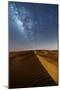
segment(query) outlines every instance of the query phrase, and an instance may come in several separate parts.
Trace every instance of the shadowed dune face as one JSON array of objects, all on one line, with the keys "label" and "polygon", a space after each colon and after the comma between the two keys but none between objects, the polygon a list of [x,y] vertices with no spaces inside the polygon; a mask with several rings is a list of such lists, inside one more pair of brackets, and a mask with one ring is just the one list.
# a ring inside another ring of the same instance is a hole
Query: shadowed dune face
[{"label": "shadowed dune face", "polygon": [[52,77],[51,78],[51,74],[50,76],[48,72],[44,67],[43,64],[39,63],[41,62],[39,61],[37,56],[35,55],[38,55],[44,57],[46,58],[44,59],[51,58],[48,60],[51,64],[52,63],[56,65],[57,68],[58,66],[58,62],[57,64],[58,60],[58,52],[57,51],[53,51],[41,50],[36,51],[38,50],[34,51],[29,51],[15,52],[10,52],[9,55],[9,88],[13,88],[28,87],[33,87],[46,86],[50,86],[57,85],[58,84],[58,80],[57,83],[56,83]]}]

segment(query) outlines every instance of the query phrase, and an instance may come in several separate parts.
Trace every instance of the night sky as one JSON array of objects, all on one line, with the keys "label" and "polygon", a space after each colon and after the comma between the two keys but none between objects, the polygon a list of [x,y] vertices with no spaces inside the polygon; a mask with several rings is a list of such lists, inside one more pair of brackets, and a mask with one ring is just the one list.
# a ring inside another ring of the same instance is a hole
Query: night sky
[{"label": "night sky", "polygon": [[57,39],[58,31],[58,5],[52,4],[53,5],[47,4],[36,4],[30,3],[14,2],[9,2],[8,5],[8,21],[9,29],[8,27],[9,31],[9,51],[15,51],[13,50],[18,51],[25,50],[40,49],[55,50],[57,49],[57,43],[58,39],[57,41],[58,37]]}]

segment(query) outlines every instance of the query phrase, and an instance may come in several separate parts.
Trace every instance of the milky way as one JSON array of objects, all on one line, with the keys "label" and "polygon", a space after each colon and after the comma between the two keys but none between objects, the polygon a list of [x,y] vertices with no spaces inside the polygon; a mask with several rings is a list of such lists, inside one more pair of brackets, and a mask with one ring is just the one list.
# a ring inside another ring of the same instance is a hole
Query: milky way
[{"label": "milky way", "polygon": [[17,31],[23,35],[23,37],[25,37],[27,41],[31,43],[32,41],[33,43],[34,38],[33,33],[33,29],[32,31],[33,27],[33,23],[34,23],[31,17],[31,13],[27,10],[26,9],[24,6],[22,6],[18,9],[20,10],[18,10],[15,4],[14,2],[14,4],[10,4],[10,17],[12,18],[12,22],[14,22],[15,26],[17,29],[15,30],[19,30]]}]

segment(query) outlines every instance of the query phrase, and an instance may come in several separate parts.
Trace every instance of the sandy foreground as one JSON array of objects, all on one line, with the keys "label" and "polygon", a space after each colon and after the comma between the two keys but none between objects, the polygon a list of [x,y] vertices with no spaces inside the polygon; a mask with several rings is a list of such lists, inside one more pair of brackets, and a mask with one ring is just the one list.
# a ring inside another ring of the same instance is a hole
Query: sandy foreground
[{"label": "sandy foreground", "polygon": [[[57,83],[58,79],[58,69],[57,64],[54,64],[55,61],[53,62],[52,63],[53,59],[48,58],[40,56],[41,55],[35,55],[39,58],[38,59],[43,66],[47,71],[54,81]],[[50,61],[50,62],[49,63],[49,61]]]}]

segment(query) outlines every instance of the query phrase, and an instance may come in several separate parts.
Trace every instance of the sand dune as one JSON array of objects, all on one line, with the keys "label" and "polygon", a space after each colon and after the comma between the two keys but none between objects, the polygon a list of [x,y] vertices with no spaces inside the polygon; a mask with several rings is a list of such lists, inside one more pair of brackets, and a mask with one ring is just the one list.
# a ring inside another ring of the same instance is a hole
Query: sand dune
[{"label": "sand dune", "polygon": [[[49,53],[41,53],[41,51],[39,51],[40,53],[39,55],[38,51],[25,51],[23,52],[17,52],[13,53],[15,52],[10,53],[10,55],[9,60],[10,58],[9,63],[9,72],[10,70],[9,74],[10,72],[9,79],[9,88],[13,88],[28,87],[35,87],[46,86],[50,86],[57,85],[58,83],[57,73],[58,71],[57,69],[58,65],[57,63],[53,63],[53,62],[57,62],[57,59],[54,60],[56,61],[50,60],[52,61],[46,60],[46,57],[44,58],[44,54],[45,56]],[[43,56],[39,56],[42,54]],[[47,66],[45,65],[48,64]],[[52,68],[54,69],[51,69]]]}]

